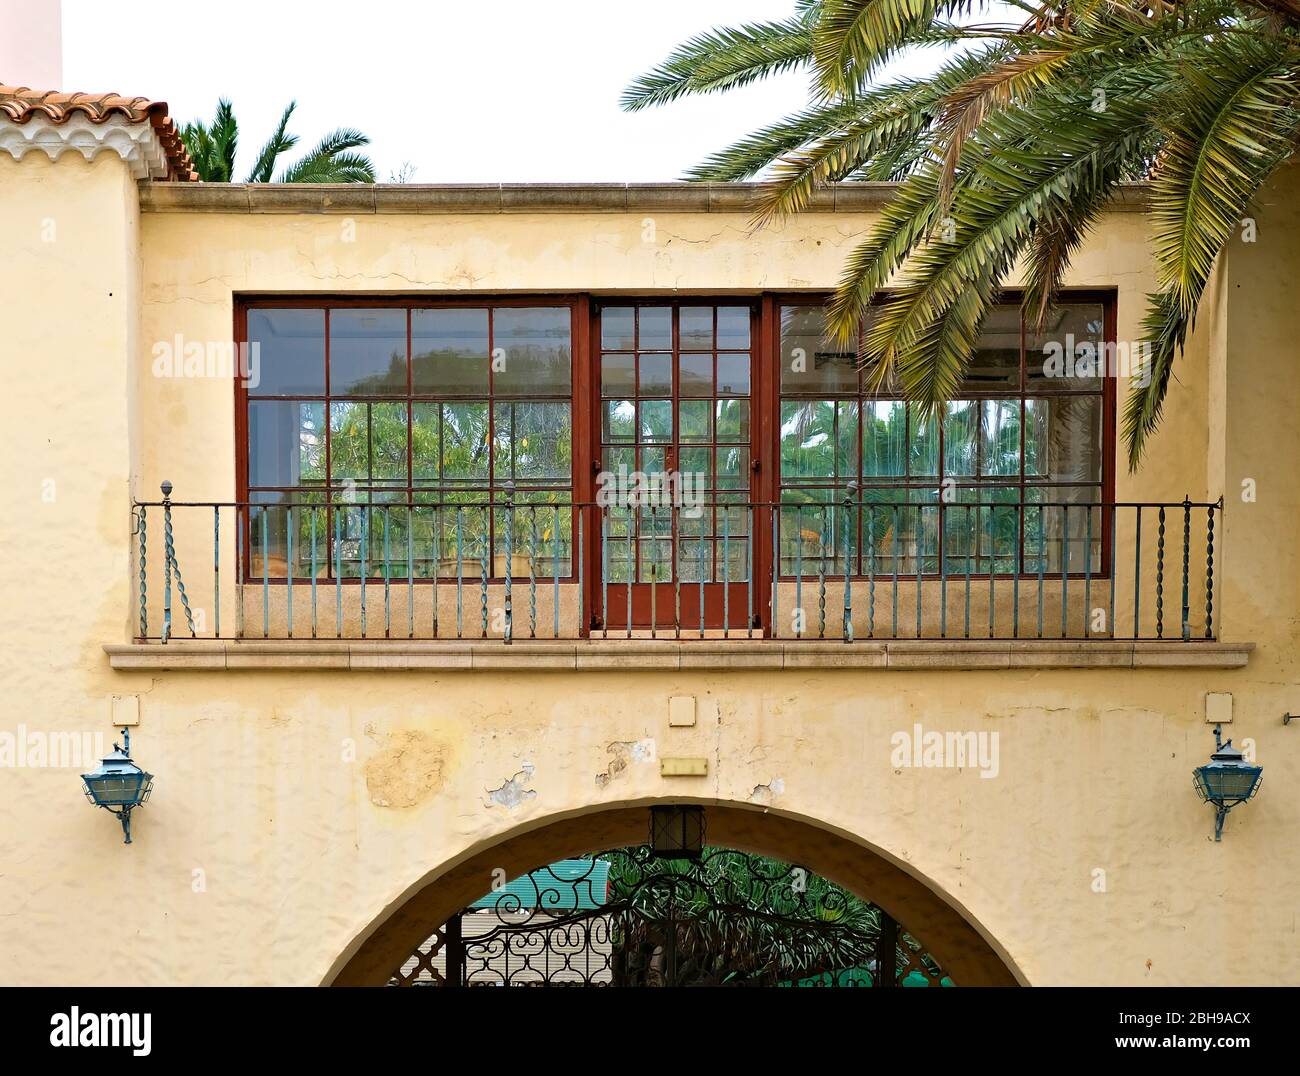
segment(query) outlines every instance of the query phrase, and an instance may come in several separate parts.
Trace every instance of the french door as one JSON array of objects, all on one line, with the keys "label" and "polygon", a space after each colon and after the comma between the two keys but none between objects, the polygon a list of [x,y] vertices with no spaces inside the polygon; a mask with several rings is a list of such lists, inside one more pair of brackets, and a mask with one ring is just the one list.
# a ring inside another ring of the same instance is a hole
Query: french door
[{"label": "french door", "polygon": [[595,601],[603,631],[681,631],[683,635],[753,629],[768,596],[754,567],[764,561],[759,546],[767,516],[753,505],[759,432],[755,411],[755,392],[759,384],[758,305],[742,301],[683,300],[677,301],[603,301],[594,311],[593,339],[596,356],[593,427],[597,495]]}]

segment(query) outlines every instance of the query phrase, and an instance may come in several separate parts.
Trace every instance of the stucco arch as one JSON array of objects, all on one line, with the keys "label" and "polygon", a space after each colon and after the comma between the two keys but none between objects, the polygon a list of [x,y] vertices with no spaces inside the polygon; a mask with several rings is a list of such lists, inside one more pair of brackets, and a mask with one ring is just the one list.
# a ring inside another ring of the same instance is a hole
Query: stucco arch
[{"label": "stucco arch", "polygon": [[[882,907],[924,945],[960,985],[1026,986],[1028,982],[1001,945],[948,896],[866,841],[815,820],[752,805],[678,797],[658,802],[693,802],[707,806],[707,843],[768,855],[804,865]],[[606,805],[535,819],[466,851],[462,856],[433,868],[384,908],[337,958],[322,985],[347,986],[383,985],[397,966],[441,923],[484,893],[494,870],[503,869],[510,878],[559,859],[607,848],[645,843],[650,799],[614,806]]]}]

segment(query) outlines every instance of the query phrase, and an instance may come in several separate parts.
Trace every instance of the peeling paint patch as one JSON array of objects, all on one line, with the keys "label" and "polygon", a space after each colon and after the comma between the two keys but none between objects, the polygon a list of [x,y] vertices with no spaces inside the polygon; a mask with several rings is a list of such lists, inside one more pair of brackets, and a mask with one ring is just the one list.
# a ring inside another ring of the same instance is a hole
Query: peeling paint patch
[{"label": "peeling paint patch", "polygon": [[633,763],[653,763],[656,757],[656,742],[652,737],[636,741],[616,741],[607,745],[607,753],[613,756],[607,770],[595,775],[596,788],[603,788],[618,777]]},{"label": "peeling paint patch", "polygon": [[407,730],[389,734],[385,739],[385,746],[365,763],[364,772],[369,797],[373,805],[400,809],[417,806],[443,788],[445,781],[447,746],[421,730]]},{"label": "peeling paint patch", "polygon": [[775,799],[784,793],[784,780],[778,777],[765,784],[760,784],[755,786],[749,797],[751,801],[770,805]]},{"label": "peeling paint patch", "polygon": [[512,777],[497,788],[488,790],[488,795],[491,802],[512,810],[537,796],[536,790],[524,788],[525,784],[532,779],[536,768],[530,763],[524,762],[520,771],[516,772]]}]

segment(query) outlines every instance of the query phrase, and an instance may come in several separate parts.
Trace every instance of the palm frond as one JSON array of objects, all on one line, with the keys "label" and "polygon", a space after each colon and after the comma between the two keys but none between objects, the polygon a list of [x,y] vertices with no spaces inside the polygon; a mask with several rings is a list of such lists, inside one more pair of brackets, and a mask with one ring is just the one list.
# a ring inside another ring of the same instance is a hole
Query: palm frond
[{"label": "palm frond", "polygon": [[808,4],[793,18],[780,22],[758,23],[713,30],[696,36],[680,47],[655,69],[637,79],[624,90],[620,107],[629,112],[673,101],[686,96],[718,92],[746,85],[769,76],[808,65],[811,58],[811,24],[817,9]]}]

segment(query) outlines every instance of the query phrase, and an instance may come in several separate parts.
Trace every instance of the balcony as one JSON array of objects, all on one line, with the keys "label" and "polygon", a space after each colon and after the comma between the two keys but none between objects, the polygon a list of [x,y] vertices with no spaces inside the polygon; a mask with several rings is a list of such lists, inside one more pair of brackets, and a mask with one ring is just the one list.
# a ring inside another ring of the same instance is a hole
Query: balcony
[{"label": "balcony", "polygon": [[149,501],[132,504],[132,643],[105,647],[115,668],[553,669],[1158,667],[1245,665],[1251,645],[1218,641],[1222,503],[881,501],[864,499],[852,485],[831,499],[777,504],[723,499],[684,505],[654,502],[632,507],[518,499],[511,489],[495,500],[439,493],[422,500],[223,502]]}]

